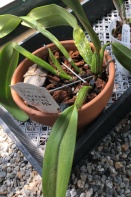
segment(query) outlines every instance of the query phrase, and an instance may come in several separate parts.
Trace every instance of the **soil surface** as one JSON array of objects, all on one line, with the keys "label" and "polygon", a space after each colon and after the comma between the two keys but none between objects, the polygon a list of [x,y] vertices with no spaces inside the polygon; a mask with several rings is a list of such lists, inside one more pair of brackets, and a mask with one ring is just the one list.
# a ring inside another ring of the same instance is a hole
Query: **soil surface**
[{"label": "soil surface", "polygon": [[[106,67],[103,63],[103,71],[101,75],[102,76],[97,77],[91,73],[90,66],[85,63],[78,50],[74,51],[69,51],[70,56],[78,67],[82,70],[81,74],[76,73],[83,79],[90,77],[84,81],[86,81],[86,83],[84,83],[65,67],[61,64],[63,63],[65,64],[75,72],[74,68],[72,68],[70,63],[65,58],[58,50],[54,50],[56,51],[52,51],[55,57],[56,57],[64,71],[71,76],[72,76],[73,80],[73,81],[66,80],[57,76],[54,75],[48,72],[46,79],[44,83],[44,87],[48,90],[55,100],[60,106],[63,105],[67,107],[73,104],[80,89],[83,85],[92,86],[92,89],[87,97],[86,101],[84,102],[86,103],[90,101],[98,95],[104,88],[108,80],[108,76],[106,68]],[[47,56],[43,59],[55,68],[55,66],[49,56]],[[73,82],[77,82],[75,84],[71,85],[69,85]],[[67,85],[66,86],[66,87],[63,86]]]},{"label": "soil surface", "polygon": [[[82,71],[81,78],[84,78],[92,76],[92,77],[87,80],[86,79],[86,84],[83,83],[82,81],[73,85],[57,90],[51,93],[56,102],[60,104],[63,103],[69,104],[69,105],[73,104],[76,98],[76,96],[80,89],[83,85],[87,85],[94,87],[87,98],[86,102],[88,102],[93,99],[96,95],[100,93],[105,86],[108,79],[105,71],[105,67],[103,65],[103,72],[101,76],[97,78],[94,76],[93,76],[89,67],[84,61],[80,55],[78,50],[75,51],[70,51],[69,53],[71,57],[75,63]],[[67,80],[62,79],[57,76],[54,76],[50,74],[48,74],[45,86],[49,91],[56,88],[64,86],[66,84],[72,83]],[[62,62],[71,68],[71,66],[70,64],[58,50],[54,50],[53,53],[60,63]],[[74,81],[78,81],[79,79],[72,74],[69,70],[62,65],[63,70],[68,74],[73,77]],[[54,65],[49,57],[46,57],[46,61],[49,62],[53,67],[56,65]]]}]

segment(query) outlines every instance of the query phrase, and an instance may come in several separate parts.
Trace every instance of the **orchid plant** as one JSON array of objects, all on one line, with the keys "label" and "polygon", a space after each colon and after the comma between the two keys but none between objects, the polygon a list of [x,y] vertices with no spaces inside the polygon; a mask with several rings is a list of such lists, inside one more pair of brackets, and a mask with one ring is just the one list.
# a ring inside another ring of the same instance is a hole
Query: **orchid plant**
[{"label": "orchid plant", "polygon": [[[58,40],[58,39],[46,29],[53,26],[62,25],[68,25],[72,26],[73,30],[73,36],[75,43],[79,50],[83,58],[91,67],[92,73],[97,74],[97,75],[101,73],[102,69],[103,55],[106,44],[100,52],[100,42],[96,34],[93,30],[88,21],[85,26],[88,26],[89,32],[97,50],[93,53],[90,46],[88,41],[82,29],[78,25],[78,23],[75,17],[65,9],[53,4],[53,5],[44,6],[33,9],[27,16],[19,17],[13,15],[7,14],[0,16],[0,27],[1,25],[0,34],[0,38],[1,38],[7,35],[12,31],[22,22],[22,24],[35,29],[41,32],[45,36],[51,40],[59,49],[68,60],[74,68],[77,73],[80,73],[81,71],[75,64],[64,47]],[[0,97],[0,101],[8,110],[8,111],[14,115],[14,117],[18,118],[23,121],[29,117],[23,114],[24,112],[20,113],[18,108],[15,104],[11,98],[9,102],[8,98],[11,97],[10,88],[9,88],[11,77],[17,65],[19,57],[19,53],[23,55],[45,69],[54,74],[64,78],[71,81],[72,80],[71,76],[67,75],[57,62],[57,70],[52,67],[45,61],[35,56],[25,49],[18,44],[13,42],[14,43],[9,43],[2,49],[1,54],[1,61],[0,65],[1,73],[0,83],[3,90]],[[6,66],[3,67],[5,55],[10,54],[7,59]],[[3,78],[2,73],[10,76],[3,79]],[[86,21],[83,10],[82,13],[84,17],[83,24],[85,20]],[[51,54],[52,62],[54,59]],[[10,66],[11,63],[14,66]],[[3,85],[3,80],[5,82]],[[59,15],[56,14],[59,13]],[[10,51],[10,53],[7,52]],[[6,88],[6,94],[5,90]],[[81,8],[82,11],[82,7]]]},{"label": "orchid plant", "polygon": [[[113,52],[116,58],[119,62],[124,67],[129,71],[131,72],[130,59],[130,49],[126,48],[128,47],[123,46],[119,43],[112,43],[112,46]],[[131,18],[127,18],[126,10],[125,5],[125,1],[123,0],[112,0],[116,9],[118,12],[118,16],[120,17],[122,25],[123,24],[130,24],[131,20]]]},{"label": "orchid plant", "polygon": [[[86,31],[89,35],[94,45],[94,51],[91,50],[90,44],[82,28],[79,26],[75,16],[68,12],[66,9],[54,4],[40,7],[34,9],[26,16],[17,17],[13,15],[7,14],[0,16],[0,38],[1,38],[7,35],[12,31],[20,24],[36,29],[53,42],[68,60],[77,73],[81,74],[82,71],[76,66],[66,50],[56,37],[49,32],[46,28],[62,25],[67,25],[73,27],[73,36],[74,42],[85,62],[90,66],[92,73],[97,76],[102,73],[102,65],[105,47],[111,43],[106,43],[103,47],[96,33],[91,26],[84,12],[79,0],[62,0],[68,7],[72,9]],[[65,197],[65,195],[71,171],[75,147],[77,131],[78,109],[80,109],[87,95],[91,88],[90,86],[83,86],[79,93],[74,105],[66,109],[58,118],[53,127],[47,143],[46,149],[44,157],[42,180],[43,190],[44,197]],[[56,70],[45,61],[34,55],[15,42],[10,42],[3,47],[0,53],[0,103],[17,118],[24,121],[28,118],[26,115],[21,113],[20,109],[16,106],[11,97],[10,89],[9,87],[12,75],[17,65],[19,57],[19,53],[23,55],[35,63],[52,73],[70,81],[74,80],[61,69],[61,67],[54,57],[49,48],[50,57],[56,66]],[[131,51],[118,43],[112,43],[113,52],[117,57],[117,59],[123,59],[127,60],[122,64],[128,68],[131,61]]]}]

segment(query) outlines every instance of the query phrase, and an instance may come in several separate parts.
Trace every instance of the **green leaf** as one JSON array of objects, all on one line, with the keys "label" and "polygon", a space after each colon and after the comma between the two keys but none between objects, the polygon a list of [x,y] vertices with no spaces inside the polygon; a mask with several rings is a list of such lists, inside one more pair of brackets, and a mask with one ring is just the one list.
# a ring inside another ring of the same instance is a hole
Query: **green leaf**
[{"label": "green leaf", "polygon": [[76,71],[76,72],[80,73],[81,72],[79,68],[76,66],[74,62],[71,58],[68,52],[64,47],[55,36],[54,36],[48,31],[38,27],[37,29],[44,35],[52,41],[58,48],[63,54],[74,68]]},{"label": "green leaf", "polygon": [[60,72],[62,72],[66,74],[64,70],[62,68],[59,62],[50,49],[51,48],[48,48],[49,54],[50,59],[51,59],[54,64],[55,67],[56,65],[57,70]]},{"label": "green leaf", "polygon": [[18,26],[21,21],[21,19],[20,19],[16,16],[10,14],[6,14],[4,15],[0,15],[0,38],[2,38],[7,35],[11,32]]},{"label": "green leaf", "polygon": [[18,52],[32,61],[45,69],[53,73],[54,74],[56,74],[57,73],[55,69],[49,64],[45,61],[33,54],[28,51],[19,45],[18,46],[17,44],[13,46],[15,50],[19,51]]},{"label": "green leaf", "polygon": [[32,28],[35,28],[36,29],[49,39],[52,41],[63,54],[75,69],[78,73],[80,73],[80,69],[76,66],[74,62],[71,58],[68,52],[64,47],[54,35],[47,30],[42,27],[40,27],[42,26],[38,24],[37,21],[36,21],[33,19],[29,17],[21,17],[21,18],[26,24]]},{"label": "green leaf", "polygon": [[92,88],[91,86],[83,86],[79,91],[79,92],[76,99],[74,105],[78,108],[76,109],[80,109],[85,101],[89,92]]},{"label": "green leaf", "polygon": [[11,80],[13,73],[17,66],[19,57],[19,53],[14,50],[13,47],[16,44],[12,42],[7,44],[2,48],[0,55],[0,72],[1,70],[0,75],[0,86],[2,89],[2,91],[0,91],[0,98],[1,98],[5,97],[3,98],[10,99],[12,97],[11,94],[10,88],[9,86],[11,82]]},{"label": "green leaf", "polygon": [[54,74],[54,75],[58,75],[63,78],[68,80],[72,80],[72,78],[68,75],[62,72],[63,73],[57,73],[59,72],[52,67],[52,66],[42,59],[31,53],[19,45],[17,45],[17,44],[13,46],[15,50],[16,50],[21,54],[29,59],[33,62],[40,66],[46,70]]},{"label": "green leaf", "polygon": [[120,5],[124,3],[124,0],[119,0]]},{"label": "green leaf", "polygon": [[74,105],[68,108],[63,112],[61,114],[56,121],[52,128],[52,130],[47,143],[44,158],[42,177],[42,186],[44,197],[64,197],[65,195],[68,184],[69,179],[72,167],[73,160],[75,148],[77,131],[78,113],[78,109],[81,107],[87,96],[88,91],[92,88],[84,85],[80,90],[77,97],[76,101]]},{"label": "green leaf", "polygon": [[123,22],[124,23],[126,23],[126,14],[124,2],[123,0],[112,0],[118,12],[118,14]]},{"label": "green leaf", "polygon": [[92,73],[96,75],[101,74],[102,70],[102,65],[100,65],[100,54],[99,53],[95,51],[92,57],[91,71]]},{"label": "green leaf", "polygon": [[99,69],[101,74],[102,70],[102,66],[104,58],[104,54],[106,47],[110,45],[110,42],[106,42],[108,43],[104,44],[100,51],[100,62],[99,66],[100,68]]},{"label": "green leaf", "polygon": [[[21,24],[30,28],[38,29],[37,28],[38,24],[39,25],[36,20],[35,20],[32,18],[28,16],[22,16],[19,18],[23,21],[22,22]],[[43,26],[43,28],[44,28],[44,27]]]},{"label": "green leaf", "polygon": [[[57,172],[58,168],[58,162],[62,162],[62,161],[59,157],[60,145],[64,135],[67,131],[68,135],[72,135],[70,136],[74,135],[72,134],[73,132],[75,136],[77,125],[77,114],[76,107],[72,106],[68,108],[63,112],[61,114],[56,121],[53,127],[47,143],[44,158],[43,168],[42,177],[42,185],[44,197],[56,197]],[[63,167],[63,171],[65,171],[69,174],[70,173],[70,169],[64,169],[64,165]],[[67,153],[65,149],[65,154],[68,159],[68,151]],[[63,190],[67,185],[66,183],[66,185],[62,185]],[[75,141],[75,137],[71,140],[74,141]],[[66,147],[67,146],[69,145],[67,141]]]},{"label": "green leaf", "polygon": [[0,53],[0,91],[0,104],[4,106],[17,120],[24,121],[28,119],[28,116],[17,106],[13,100],[11,95],[11,91],[9,85],[10,85],[12,76],[14,71],[17,66],[19,56],[18,52],[13,49],[13,46],[16,44],[14,43],[9,43],[3,47]]},{"label": "green leaf", "polygon": [[124,68],[125,68],[129,71],[131,72],[131,50],[125,46],[117,42],[113,42],[115,43],[112,43],[112,49],[114,54],[116,58]]},{"label": "green leaf", "polygon": [[27,121],[29,119],[28,115],[25,114],[16,104],[13,100],[13,99],[8,100],[4,99],[4,102],[3,100],[2,102],[0,98],[0,103],[10,114],[12,114],[15,119],[23,122]]},{"label": "green leaf", "polygon": [[68,7],[72,9],[82,24],[85,29],[88,33],[97,51],[99,51],[101,48],[101,43],[96,33],[93,29],[88,20],[82,7],[79,0],[62,0]]},{"label": "green leaf", "polygon": [[82,56],[84,60],[87,64],[91,65],[92,57],[93,53],[91,49],[90,44],[88,40],[85,35],[85,34],[82,29],[78,26],[78,27],[74,29],[73,34],[73,36],[74,42],[79,51],[80,55]]},{"label": "green leaf", "polygon": [[[57,179],[56,192],[56,196],[59,197],[65,196],[69,180],[71,172],[74,155],[76,140],[77,130],[78,112],[76,107],[75,105],[70,108],[72,108],[72,112],[69,117],[68,122],[66,121],[64,121],[64,124],[67,124],[67,127],[64,135],[61,142],[59,149],[58,163],[57,172]],[[66,116],[68,112],[66,110]],[[61,123],[62,125],[62,122]]]},{"label": "green leaf", "polygon": [[112,0],[116,8],[118,9],[118,7],[119,7],[125,2],[122,0]]},{"label": "green leaf", "polygon": [[75,17],[65,9],[59,6],[54,4],[51,4],[49,5],[38,7],[32,10],[28,15],[30,17],[38,22],[41,26],[41,27],[46,28],[62,25],[69,25],[73,27],[77,26],[77,21]]}]

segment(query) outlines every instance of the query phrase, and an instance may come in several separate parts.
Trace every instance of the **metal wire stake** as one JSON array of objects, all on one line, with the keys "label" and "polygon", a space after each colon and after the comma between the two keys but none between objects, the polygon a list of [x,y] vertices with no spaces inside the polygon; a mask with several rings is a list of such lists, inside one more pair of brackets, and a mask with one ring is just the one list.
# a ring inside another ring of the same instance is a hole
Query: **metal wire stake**
[{"label": "metal wire stake", "polygon": [[69,70],[83,82],[86,83],[86,81],[84,80],[78,75],[73,71],[65,64],[62,62],[63,65]]},{"label": "metal wire stake", "polygon": [[[81,82],[81,80],[77,80],[77,81],[70,83],[67,84],[57,88],[51,90],[48,92],[51,92],[64,88],[75,84]],[[90,76],[83,79],[84,80],[85,80],[93,77],[94,76]]]}]

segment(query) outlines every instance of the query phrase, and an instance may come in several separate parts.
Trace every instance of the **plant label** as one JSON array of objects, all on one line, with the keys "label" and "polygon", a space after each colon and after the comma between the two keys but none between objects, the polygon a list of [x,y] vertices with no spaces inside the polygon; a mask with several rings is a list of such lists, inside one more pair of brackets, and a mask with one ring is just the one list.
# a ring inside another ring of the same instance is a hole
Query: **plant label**
[{"label": "plant label", "polygon": [[30,105],[35,107],[41,111],[42,112],[57,113],[59,108],[59,106],[50,94],[47,89],[43,87],[39,87],[29,84],[21,82],[18,83],[10,87],[17,92],[20,97]]},{"label": "plant label", "polygon": [[123,24],[122,29],[122,42],[125,42],[123,44],[129,48],[130,48],[130,26],[127,24]]}]

